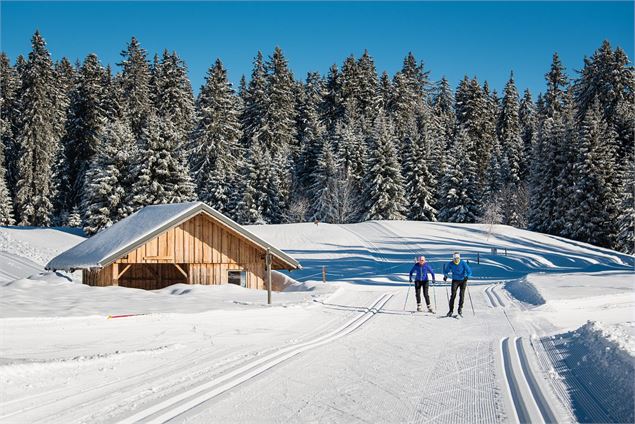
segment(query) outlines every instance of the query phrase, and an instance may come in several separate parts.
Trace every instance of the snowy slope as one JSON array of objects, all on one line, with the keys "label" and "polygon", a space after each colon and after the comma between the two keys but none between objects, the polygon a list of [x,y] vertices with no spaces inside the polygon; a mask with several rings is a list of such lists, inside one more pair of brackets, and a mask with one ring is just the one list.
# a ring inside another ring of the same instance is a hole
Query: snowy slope
[{"label": "snowy slope", "polygon": [[[274,307],[266,307],[264,293],[232,286],[212,287],[177,285],[153,292],[115,287],[86,287],[49,273],[2,284],[0,367],[0,422],[134,422],[133,418],[192,423],[221,422],[352,422],[510,422],[526,414],[532,422],[551,417],[558,422],[586,420],[618,421],[632,413],[623,395],[598,396],[597,390],[621,384],[624,373],[610,367],[616,356],[632,366],[633,257],[579,243],[496,225],[489,236],[487,226],[411,222],[370,222],[350,225],[302,224],[251,226],[249,230],[298,259],[304,268],[289,275],[310,284],[301,290],[274,294]],[[462,320],[441,317],[447,310],[447,284],[431,287],[431,302],[441,315],[413,314],[414,298],[407,275],[415,255],[426,254],[437,274],[456,248],[475,270]],[[38,267],[59,248],[82,239],[56,230],[28,230],[34,245],[16,228],[7,250],[20,261],[24,251]],[[541,301],[530,304],[524,291],[504,290],[524,282]],[[320,285],[322,266],[327,266],[328,286]],[[140,313],[147,315],[108,319],[108,315]],[[611,408],[621,401],[626,406],[611,416]],[[585,357],[603,377],[586,367]],[[0,270],[8,274],[8,265],[2,260]],[[598,321],[578,330],[589,318]],[[491,255],[491,246],[499,248],[499,255]],[[577,358],[575,364],[562,358]]]}]

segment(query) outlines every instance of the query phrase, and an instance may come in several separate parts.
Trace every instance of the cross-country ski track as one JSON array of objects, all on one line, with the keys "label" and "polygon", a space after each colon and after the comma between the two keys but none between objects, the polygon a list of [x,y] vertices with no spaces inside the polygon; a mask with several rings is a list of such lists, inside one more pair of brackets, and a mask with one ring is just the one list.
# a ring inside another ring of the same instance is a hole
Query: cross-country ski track
[{"label": "cross-country ski track", "polygon": [[[189,286],[153,293],[120,288],[90,288],[86,296],[103,296],[94,299],[94,312],[60,316],[38,315],[25,299],[45,283],[23,278],[38,273],[40,265],[28,258],[46,258],[13,231],[6,240],[18,240],[27,257],[8,251],[0,252],[0,260],[11,260],[11,268],[0,266],[0,280],[7,300],[2,309],[12,308],[20,314],[3,318],[3,350],[0,360],[0,378],[4,387],[0,401],[0,423],[146,423],[287,422],[528,423],[629,421],[628,411],[615,411],[606,400],[607,382],[588,380],[590,365],[584,365],[586,351],[556,324],[569,315],[555,315],[565,303],[536,308],[531,274],[546,280],[559,275],[559,266],[571,272],[588,267],[620,269],[631,259],[606,251],[507,228],[504,235],[491,235],[480,227],[455,224],[373,221],[350,225],[306,224],[250,227],[256,233],[300,260],[304,269],[290,274],[298,281],[319,281],[325,265],[331,291],[321,292],[274,293],[274,307],[263,305],[263,292],[242,292],[240,288],[222,287],[213,307],[190,310],[178,304],[193,299]],[[442,266],[457,249],[475,272],[468,284],[474,310],[466,293],[462,319],[446,318],[451,284],[443,281]],[[415,292],[407,277],[415,257],[424,254],[436,272],[436,284],[430,284],[430,300],[437,314],[416,312]],[[70,282],[59,292],[43,292],[40,309],[57,302],[91,311],[86,298],[76,298]],[[172,309],[141,309],[134,299],[151,301],[154,296]],[[595,309],[614,311],[623,298],[610,298]],[[108,301],[116,304],[125,297],[125,308],[109,312]],[[496,244],[505,255],[489,255],[489,246]],[[130,317],[106,320],[107,315],[132,313]],[[607,290],[618,290],[609,272]],[[563,288],[579,280],[563,279]],[[20,336],[32,333],[36,327],[39,337]],[[570,295],[565,288],[555,294]],[[569,324],[570,330],[582,324]]]}]

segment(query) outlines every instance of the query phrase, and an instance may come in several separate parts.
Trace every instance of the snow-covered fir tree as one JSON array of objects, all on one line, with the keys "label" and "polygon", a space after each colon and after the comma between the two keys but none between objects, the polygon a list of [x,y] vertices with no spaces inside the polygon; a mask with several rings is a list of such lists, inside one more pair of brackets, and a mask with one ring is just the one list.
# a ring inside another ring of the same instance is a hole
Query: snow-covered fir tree
[{"label": "snow-covered fir tree", "polygon": [[146,205],[193,201],[196,197],[193,183],[191,179],[183,145],[179,141],[179,132],[170,121],[150,115],[142,129],[141,138],[138,143],[139,147],[136,153],[135,162],[133,170],[134,180],[130,196],[129,203],[135,211]]},{"label": "snow-covered fir tree", "polygon": [[259,141],[258,138],[261,126],[263,126],[264,112],[266,108],[266,72],[262,53],[259,51],[254,61],[251,77],[249,84],[242,94],[243,104],[243,111],[241,117],[241,124],[243,131],[243,146],[247,149]]},{"label": "snow-covered fir tree", "polygon": [[13,211],[13,205],[10,193],[7,186],[6,179],[5,159],[4,150],[4,145],[0,142],[0,225],[5,226],[14,224]]},{"label": "snow-covered fir tree", "polygon": [[165,49],[161,58],[154,68],[152,89],[154,93],[153,97],[155,109],[158,116],[162,119],[166,119],[171,121],[177,131],[179,139],[183,142],[186,141],[194,125],[194,100],[192,88],[187,73],[186,65],[176,52],[170,53]]},{"label": "snow-covered fir tree", "polygon": [[333,64],[330,68],[324,84],[323,103],[323,117],[326,129],[329,133],[332,133],[337,122],[343,118],[344,112],[344,102],[342,97],[341,78],[337,65]]},{"label": "snow-covered fir tree", "polygon": [[152,111],[151,86],[150,87],[151,73],[146,52],[135,37],[132,37],[125,50],[121,51],[122,61],[118,65],[122,67],[122,71],[119,82],[123,99],[123,106],[124,112],[128,118],[134,135],[138,139],[142,136],[143,128],[148,118]]},{"label": "snow-covered fir tree", "polygon": [[238,205],[238,211],[239,223],[248,224],[281,223],[284,218],[282,207],[283,201],[280,197],[280,183],[278,179],[279,174],[275,171],[274,160],[270,152],[263,146],[254,145],[247,153],[245,159],[245,171],[242,178],[243,186],[241,190],[242,198]]},{"label": "snow-covered fir tree", "polygon": [[325,222],[333,223],[337,222],[337,211],[336,207],[337,201],[337,186],[340,175],[333,148],[329,140],[324,140],[321,144],[317,159],[315,168],[312,179],[310,210],[311,220],[319,220]]},{"label": "snow-covered fir tree", "polygon": [[347,200],[350,200],[351,211],[347,213],[348,217],[340,222],[347,222],[353,219],[360,219],[363,202],[363,180],[365,175],[367,154],[368,150],[357,121],[355,114],[354,102],[351,98],[344,107],[344,116],[339,120],[330,136],[335,142],[337,146],[337,152],[336,156],[339,162],[341,176],[340,181],[346,183],[339,188],[345,189]]},{"label": "snow-covered fir tree", "polygon": [[[292,172],[295,167],[293,160],[298,155],[296,119],[295,92],[296,85],[286,59],[281,49],[277,47],[264,68],[267,70],[265,108],[262,120],[262,125],[256,135],[259,142],[271,154],[272,164],[276,173],[278,196],[281,202],[276,209],[280,209],[282,215],[286,213],[291,194],[292,182]],[[278,215],[272,212],[272,216]]]},{"label": "snow-covered fir tree", "polygon": [[521,137],[523,141],[523,156],[525,160],[521,162],[520,173],[522,181],[527,181],[529,174],[530,164],[533,159],[532,156],[533,146],[535,142],[537,120],[535,107],[530,91],[526,89],[520,102],[519,111],[519,117],[521,133]]},{"label": "snow-covered fir tree", "polygon": [[[547,84],[547,92],[541,97],[539,122],[532,157],[530,172],[530,192],[529,229],[541,232],[549,232],[553,228],[552,221],[557,219],[554,195],[562,167],[560,160],[562,156],[559,151],[562,145],[566,144],[567,136],[565,125],[568,116],[572,113],[572,102],[565,102],[568,84],[565,69],[556,52],[553,56],[550,70],[545,76]],[[562,111],[566,104],[570,108],[567,112]]]},{"label": "snow-covered fir tree", "polygon": [[429,169],[429,156],[431,140],[427,136],[427,131],[424,131],[422,136],[416,129],[416,124],[414,117],[410,123],[411,131],[404,134],[402,155],[403,157],[403,174],[405,182],[405,193],[407,213],[406,215],[408,219],[426,221],[436,221],[435,197],[436,191],[436,182],[432,174]]},{"label": "snow-covered fir tree", "polygon": [[381,111],[375,120],[374,130],[370,138],[370,144],[366,167],[366,171],[363,183],[364,187],[364,220],[395,220],[404,218],[406,210],[406,203],[403,179],[395,146],[395,137],[392,125]]},{"label": "snow-covered fir tree", "polygon": [[[453,93],[446,78],[443,76],[438,85],[437,92],[434,98],[430,123],[431,150],[430,159],[433,166],[429,169],[436,181],[439,182],[446,169],[446,152],[449,148],[454,137],[456,125],[456,116],[454,110],[454,105],[455,101]],[[437,193],[435,193],[435,198],[438,198]]]},{"label": "snow-covered fir tree", "polygon": [[66,124],[65,134],[62,140],[62,161],[60,167],[60,181],[58,207],[62,213],[68,214],[72,209],[80,204],[85,176],[91,161],[98,148],[102,129],[107,122],[107,113],[105,107],[106,97],[108,93],[104,84],[106,80],[105,70],[100,63],[96,55],[90,53],[85,60],[78,72],[76,84],[70,96],[70,107]]},{"label": "snow-covered fir tree", "polygon": [[459,125],[451,149],[453,155],[448,160],[447,170],[441,182],[440,199],[440,205],[438,219],[445,222],[472,223],[476,222],[480,214],[479,205],[475,197],[477,186],[476,164],[472,159],[468,149],[472,144],[467,130]]},{"label": "snow-covered fir tree", "polygon": [[99,148],[91,159],[90,166],[87,172],[82,193],[81,213],[84,231],[89,235],[93,234],[128,216],[133,211],[129,201],[129,197],[134,177],[132,172],[133,160],[136,156],[136,144],[131,130],[126,121],[110,121],[102,129],[99,134]]},{"label": "snow-covered fir tree", "polygon": [[237,106],[237,99],[227,76],[227,72],[221,61],[217,59],[215,63],[208,71],[205,82],[202,87],[196,103],[196,117],[197,125],[192,135],[191,146],[189,150],[191,169],[195,181],[198,198],[223,213],[234,216],[233,203],[234,189],[237,185],[242,155],[239,143],[241,135],[240,122],[240,113]]},{"label": "snow-covered fir tree", "polygon": [[363,134],[367,137],[375,131],[374,126],[375,118],[379,115],[381,99],[380,94],[378,89],[379,85],[378,77],[373,59],[366,49],[357,62],[354,89],[354,97],[357,103],[360,124]]},{"label": "snow-covered fir tree", "polygon": [[294,91],[295,86],[293,76],[288,67],[288,63],[280,48],[276,48],[265,66],[267,72],[265,94],[265,110],[263,111],[262,124],[256,135],[260,143],[274,154],[281,152],[291,153],[291,150],[295,144],[296,130],[295,124],[296,114]]},{"label": "snow-covered fir tree", "polygon": [[517,186],[521,180],[521,168],[526,159],[523,157],[524,147],[521,135],[521,131],[519,115],[519,97],[512,74],[505,87],[504,94],[498,119],[497,130],[501,151],[504,166],[502,170],[503,184],[512,184]]},{"label": "snow-covered fir tree", "polygon": [[5,53],[0,53],[0,142],[4,147],[4,152],[6,172],[6,184],[11,198],[13,196],[17,175],[16,163],[19,152],[19,147],[16,142],[15,138],[18,126],[19,99],[17,95],[20,87],[20,79],[16,68],[12,66],[8,57]]},{"label": "snow-covered fir tree", "polygon": [[16,187],[15,204],[19,225],[29,225],[46,226],[50,224],[53,207],[52,201],[55,194],[53,179],[53,166],[58,150],[61,133],[58,104],[60,95],[51,59],[44,40],[38,31],[32,37],[32,50],[29,55],[29,59],[21,73],[22,84],[18,95],[20,99],[20,122],[15,141],[19,147],[19,157],[17,161],[18,178]]},{"label": "snow-covered fir tree", "polygon": [[303,197],[303,193],[311,196],[311,189],[314,184],[314,179],[317,167],[318,157],[322,149],[322,145],[326,132],[326,128],[323,118],[323,109],[324,105],[323,94],[323,83],[318,73],[308,73],[306,81],[299,101],[298,120],[298,136],[300,148],[300,159],[297,165],[296,176],[297,181],[296,192],[296,196]]},{"label": "snow-covered fir tree", "polygon": [[566,232],[574,239],[601,246],[612,246],[617,235],[616,215],[619,204],[619,194],[613,190],[614,184],[611,180],[614,176],[612,170],[614,147],[610,139],[610,129],[601,112],[599,102],[596,101],[587,111],[585,118],[581,124],[579,138],[576,147],[577,158],[572,167],[573,181],[574,186],[573,195],[570,199],[566,223]]},{"label": "snow-covered fir tree", "polygon": [[628,162],[628,168],[624,180],[622,188],[622,200],[619,209],[619,215],[617,223],[618,231],[616,239],[615,248],[625,253],[631,254],[635,254],[635,155],[631,152]]}]

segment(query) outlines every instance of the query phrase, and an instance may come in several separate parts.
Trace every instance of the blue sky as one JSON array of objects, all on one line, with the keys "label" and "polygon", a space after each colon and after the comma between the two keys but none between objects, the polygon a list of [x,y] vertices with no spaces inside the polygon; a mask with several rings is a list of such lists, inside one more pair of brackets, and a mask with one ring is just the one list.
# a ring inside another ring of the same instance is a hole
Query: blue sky
[{"label": "blue sky", "polygon": [[14,60],[18,54],[29,54],[31,34],[39,27],[54,58],[68,57],[73,61],[95,52],[104,64],[119,62],[120,52],[134,34],[150,54],[167,49],[177,51],[188,65],[194,89],[198,91],[207,69],[218,56],[223,60],[233,81],[237,83],[242,74],[250,75],[252,61],[258,49],[269,55],[277,44],[282,48],[296,77],[304,79],[308,70],[316,70],[324,74],[332,63],[340,65],[348,54],[360,55],[366,48],[374,58],[379,72],[385,70],[391,75],[399,69],[406,54],[411,51],[424,62],[434,81],[446,75],[454,87],[465,74],[487,81],[500,92],[512,69],[520,89],[529,88],[535,93],[544,90],[544,75],[548,70],[553,52],[557,51],[571,74],[582,67],[584,55],[590,56],[604,39],[620,46],[633,58],[633,2],[445,2],[366,3],[360,2],[279,2],[275,3],[255,2],[12,2],[1,0],[1,48]]}]

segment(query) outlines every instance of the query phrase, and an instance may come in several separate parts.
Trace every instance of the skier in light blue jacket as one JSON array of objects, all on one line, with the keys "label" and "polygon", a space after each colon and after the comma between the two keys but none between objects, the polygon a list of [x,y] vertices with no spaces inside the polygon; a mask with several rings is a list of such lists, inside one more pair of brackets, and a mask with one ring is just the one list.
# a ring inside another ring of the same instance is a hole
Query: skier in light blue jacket
[{"label": "skier in light blue jacket", "polygon": [[459,252],[453,252],[453,260],[444,265],[443,271],[444,275],[444,281],[447,281],[448,274],[452,274],[451,296],[449,302],[449,311],[447,315],[449,317],[453,315],[454,303],[457,291],[460,287],[458,309],[458,313],[462,318],[462,310],[464,302],[464,296],[467,285],[468,279],[472,276],[472,272],[468,264],[464,261],[462,261]]}]

